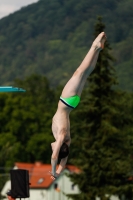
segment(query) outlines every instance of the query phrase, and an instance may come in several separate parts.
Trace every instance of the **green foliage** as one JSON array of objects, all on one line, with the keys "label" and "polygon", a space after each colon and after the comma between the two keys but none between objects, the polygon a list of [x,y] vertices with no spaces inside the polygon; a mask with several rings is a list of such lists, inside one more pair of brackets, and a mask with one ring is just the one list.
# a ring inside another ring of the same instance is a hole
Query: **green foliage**
[{"label": "green foliage", "polygon": [[54,111],[55,104],[53,100],[54,99],[54,95],[53,91],[49,88],[49,84],[46,78],[34,75],[23,81],[16,80],[16,84],[21,87],[26,88],[26,93],[20,94],[1,94],[0,97],[1,105],[1,109],[0,114],[1,112],[0,143],[0,148],[1,152],[0,157],[0,164],[10,166],[16,161],[33,162],[36,160],[40,160],[45,162],[45,163],[49,162],[51,152],[50,145],[50,141],[52,141],[51,126],[51,122],[52,114]]},{"label": "green foliage", "polygon": [[[117,68],[118,79],[120,83],[120,87],[124,90],[132,91],[132,74],[129,72],[132,71],[132,46],[133,40],[132,35],[133,31],[132,0],[126,0],[119,1],[115,0],[101,1],[98,2],[90,0],[86,0],[82,1],[78,0],[69,0],[65,1],[59,0],[40,0],[39,2],[25,7],[11,15],[0,20],[0,72],[1,76],[0,83],[2,85],[7,84],[11,84],[15,78],[23,79],[34,73],[44,75],[49,79],[52,86],[56,86],[60,84],[64,85],[68,78],[83,58],[83,56],[87,50],[92,40],[92,31],[94,27],[96,16],[102,16],[107,26],[106,28],[107,36],[113,44],[114,47],[112,51],[115,56],[117,61],[115,64],[116,70]],[[125,64],[126,66],[126,72],[127,76],[125,78]]]},{"label": "green foliage", "polygon": [[[72,157],[71,162],[79,167],[82,173],[71,175],[72,181],[77,184],[81,192],[79,195],[73,195],[72,199],[90,200],[100,196],[101,200],[110,199],[110,195],[116,195],[121,197],[124,194],[127,198],[132,192],[133,183],[127,180],[131,175],[133,163],[131,157],[133,149],[132,144],[132,136],[133,131],[132,126],[133,121],[132,114],[132,109],[133,103],[129,94],[129,96],[119,91],[114,90],[114,86],[117,82],[112,64],[114,60],[110,53],[111,49],[108,41],[106,42],[104,50],[100,54],[96,68],[89,79],[89,90],[87,87],[83,95],[83,99],[80,106],[72,117],[74,124],[71,131],[74,136],[73,149],[71,157]],[[95,27],[95,36],[105,28],[100,17]],[[129,104],[127,109],[126,102],[129,97]]]}]

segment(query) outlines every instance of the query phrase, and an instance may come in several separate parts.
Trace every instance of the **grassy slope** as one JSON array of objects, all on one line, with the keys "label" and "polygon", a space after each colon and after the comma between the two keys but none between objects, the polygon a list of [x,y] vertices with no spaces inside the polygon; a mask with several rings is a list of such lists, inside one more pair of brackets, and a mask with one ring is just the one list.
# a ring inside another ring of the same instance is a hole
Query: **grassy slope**
[{"label": "grassy slope", "polygon": [[121,89],[133,91],[132,82],[132,58],[133,54],[132,47],[133,41],[132,37],[133,29],[133,15],[132,17],[133,6],[131,0],[124,0],[120,1],[112,0],[107,1],[103,0],[97,3],[91,0],[86,0],[82,1],[78,0],[70,0],[66,1],[58,0],[41,0],[39,2],[24,8],[17,12],[7,17],[0,20],[0,71],[1,77],[0,84],[2,85],[11,83],[16,78],[23,78],[33,73],[38,73],[47,76],[50,80],[52,85],[64,84],[74,70],[80,63],[88,50],[93,39],[93,31],[97,16],[101,15],[106,26],[106,33],[113,49],[112,52],[116,59],[115,65]]}]

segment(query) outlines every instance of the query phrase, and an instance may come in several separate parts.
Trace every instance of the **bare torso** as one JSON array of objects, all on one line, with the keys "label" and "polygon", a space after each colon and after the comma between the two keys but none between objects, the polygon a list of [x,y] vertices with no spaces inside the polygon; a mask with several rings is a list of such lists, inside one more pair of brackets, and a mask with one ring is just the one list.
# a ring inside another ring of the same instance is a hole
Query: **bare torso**
[{"label": "bare torso", "polygon": [[63,134],[64,136],[64,142],[66,142],[66,143],[70,141],[71,137],[70,136],[70,124],[69,115],[72,109],[63,104],[61,101],[59,101],[58,106],[58,108],[54,116],[53,115],[52,124],[52,130],[55,140],[57,140],[60,135]]}]

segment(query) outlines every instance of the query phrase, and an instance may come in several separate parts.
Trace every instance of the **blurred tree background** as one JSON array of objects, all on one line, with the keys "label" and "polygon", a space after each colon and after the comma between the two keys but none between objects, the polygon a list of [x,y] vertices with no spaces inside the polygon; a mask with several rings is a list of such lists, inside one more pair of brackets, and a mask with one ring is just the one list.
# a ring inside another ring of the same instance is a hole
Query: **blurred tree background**
[{"label": "blurred tree background", "polygon": [[[128,179],[132,174],[133,161],[132,156],[133,148],[132,144],[133,138],[132,136],[133,132],[132,126],[133,122],[132,113],[127,109],[132,108],[133,104],[131,97],[127,108],[125,100],[129,97],[123,92],[115,89],[114,86],[117,82],[114,67],[113,68],[114,59],[111,54],[111,48],[109,42],[107,41],[104,48],[99,57],[96,68],[88,80],[89,87],[85,90],[82,102],[78,109],[73,113],[71,134],[74,135],[73,147],[72,151],[71,162],[80,168],[81,172],[82,173],[70,175],[74,183],[78,185],[81,192],[79,195],[72,195],[72,199],[89,200],[96,199],[97,196],[102,200],[110,199],[111,194],[116,195],[121,199],[123,194],[131,199],[133,185],[132,181],[128,181]],[[96,25],[95,26],[95,31],[94,36],[98,35],[102,31],[104,31],[105,27],[100,16]]]},{"label": "blurred tree background", "polygon": [[[29,76],[33,73],[44,75],[49,79],[50,85],[55,86],[60,85],[58,84],[64,85],[73,72],[80,63],[91,44],[94,26],[97,16],[103,16],[103,22],[107,25],[105,30],[107,34],[108,38],[112,45],[112,54],[115,55],[116,61],[114,64],[117,74],[120,88],[127,91],[133,91],[133,84],[132,79],[133,75],[132,71],[133,57],[133,49],[132,45],[133,41],[133,14],[132,16],[133,8],[132,0],[123,0],[119,1],[115,0],[101,1],[83,0],[85,1],[75,0],[69,0],[65,1],[59,0],[41,0],[36,3],[23,8],[20,10],[0,20],[0,75],[1,73],[0,85],[8,84],[12,84],[15,78],[23,79]],[[55,72],[57,76],[54,76]]]},{"label": "blurred tree background", "polygon": [[[77,165],[82,171],[82,175],[73,175],[72,180],[79,185],[82,194],[72,198],[85,199],[94,199],[96,195],[101,197],[101,199],[106,199],[105,194],[116,194],[120,196],[124,193],[128,197],[131,193],[132,183],[127,181],[133,166],[131,156],[132,154],[133,136],[133,84],[132,80],[133,76],[132,64],[133,50],[132,26],[133,21],[132,17],[133,5],[131,0],[126,0],[119,1],[113,0],[96,2],[91,0],[70,0],[66,1],[58,0],[41,0],[37,3],[25,7],[11,15],[0,20],[0,75],[1,73],[0,85],[6,85],[11,84],[15,86],[19,86],[26,89],[26,93],[21,94],[13,93],[0,93],[0,143],[0,189],[3,185],[3,181],[8,178],[9,169],[13,166],[14,162],[30,162],[41,161],[44,163],[50,163],[51,150],[50,143],[54,141],[51,129],[51,123],[53,115],[56,111],[57,105],[62,88],[86,54],[93,40],[100,31],[105,30],[108,40],[104,49],[100,54],[96,69],[89,78],[82,95],[81,102],[77,109],[72,112],[71,118],[72,147],[68,163]],[[111,49],[109,42],[111,42]]]}]

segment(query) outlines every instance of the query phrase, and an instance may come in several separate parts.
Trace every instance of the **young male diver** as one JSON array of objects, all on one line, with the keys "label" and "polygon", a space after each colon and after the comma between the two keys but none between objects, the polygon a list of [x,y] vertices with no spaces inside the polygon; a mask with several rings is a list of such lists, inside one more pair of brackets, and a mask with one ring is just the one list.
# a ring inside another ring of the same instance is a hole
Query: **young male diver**
[{"label": "young male diver", "polygon": [[[52,169],[50,173],[51,177],[53,180],[57,178],[65,167],[68,157],[69,151],[69,147],[71,142],[70,129],[69,113],[79,104],[80,100],[80,98],[83,88],[88,77],[94,69],[97,61],[100,50],[104,49],[104,44],[106,40],[106,34],[103,32],[101,32],[94,41],[89,51],[82,62],[73,75],[69,81],[68,81],[63,90],[59,101],[57,110],[54,116],[53,115],[52,125],[52,129],[53,135],[55,139],[55,142],[51,143],[52,150],[51,163]],[[57,170],[56,168],[59,157],[61,160]]]}]

